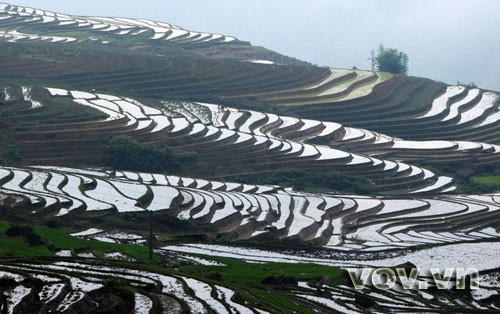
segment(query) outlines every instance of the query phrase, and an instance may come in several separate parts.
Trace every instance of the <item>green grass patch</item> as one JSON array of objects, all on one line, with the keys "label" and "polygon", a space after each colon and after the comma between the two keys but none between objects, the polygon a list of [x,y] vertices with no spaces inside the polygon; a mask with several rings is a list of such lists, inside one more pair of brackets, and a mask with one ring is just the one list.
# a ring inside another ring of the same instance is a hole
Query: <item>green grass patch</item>
[{"label": "green grass patch", "polygon": [[59,230],[47,227],[35,227],[34,229],[37,235],[44,239],[45,243],[42,245],[30,246],[22,236],[8,236],[4,234],[12,225],[5,222],[0,222],[0,255],[17,257],[34,256],[54,256],[56,251],[61,249],[68,250],[75,252],[92,252],[98,256],[102,256],[106,253],[115,252],[121,252],[134,257],[139,261],[146,262],[149,260],[149,248],[145,246],[132,244],[110,243],[87,239],[83,239],[71,236]]},{"label": "green grass patch", "polygon": [[[279,312],[286,313],[314,313],[313,311],[302,307],[290,299],[289,290],[295,284],[287,284],[283,278],[293,278],[299,281],[313,281],[320,278],[326,279],[331,283],[341,283],[343,279],[343,271],[337,267],[333,267],[313,264],[298,263],[294,264],[288,263],[266,263],[262,264],[250,263],[234,259],[228,258],[205,256],[207,258],[225,264],[224,266],[186,265],[178,267],[180,273],[206,281],[211,280],[219,284],[229,287],[237,292],[247,303],[253,307],[257,307],[275,313]],[[281,282],[274,284],[263,284],[263,281],[270,278],[272,276]]]},{"label": "green grass patch", "polygon": [[482,184],[490,184],[498,186],[500,186],[500,176],[476,176],[478,177],[473,177],[472,180],[474,182]]},{"label": "green grass patch", "polygon": [[215,273],[219,273],[223,282],[241,285],[248,285],[253,286],[260,285],[263,280],[271,276],[280,277],[293,277],[300,281],[307,281],[326,276],[332,281],[336,281],[340,279],[343,271],[337,267],[323,266],[324,265],[296,263],[298,264],[284,263],[267,263],[263,264],[249,263],[233,259],[207,256],[207,258],[218,261],[225,264],[225,266],[213,266],[197,265],[181,266],[180,271],[188,273],[194,276],[198,276],[201,274],[206,277],[210,277]]},{"label": "green grass patch", "polygon": [[8,223],[4,221],[0,221],[0,234],[6,233],[5,232],[11,225]]},{"label": "green grass patch", "polygon": [[39,256],[51,256],[55,253],[50,252],[47,247],[43,245],[37,246],[28,246],[22,237],[6,237],[2,235],[0,238],[0,256],[14,256],[18,257]]},{"label": "green grass patch", "polygon": [[110,243],[93,240],[81,239],[68,235],[61,231],[46,227],[40,227],[36,229],[37,233],[46,239],[52,244],[59,249],[79,250],[83,248],[98,255],[110,252],[120,251],[136,258],[142,261],[147,261],[149,257],[149,250],[146,246],[130,244],[124,244]]},{"label": "green grass patch", "polygon": [[246,300],[250,300],[249,302],[253,307],[257,307],[268,311],[272,313],[315,313],[315,311],[303,307],[297,304],[293,301],[289,299],[290,296],[285,293],[281,291],[269,291],[261,289],[247,289],[248,293],[252,295],[252,299],[247,295],[242,294]]},{"label": "green grass patch", "polygon": [[381,79],[382,80],[384,81],[389,79],[393,77],[394,75],[392,73],[386,72],[377,72],[377,74]]}]

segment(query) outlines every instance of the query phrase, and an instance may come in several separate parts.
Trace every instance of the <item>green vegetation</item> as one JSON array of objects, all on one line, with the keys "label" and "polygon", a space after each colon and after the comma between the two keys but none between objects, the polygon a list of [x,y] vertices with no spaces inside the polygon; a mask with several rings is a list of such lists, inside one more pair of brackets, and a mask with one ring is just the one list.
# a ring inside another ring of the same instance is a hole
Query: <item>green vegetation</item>
[{"label": "green vegetation", "polygon": [[[264,280],[272,276],[276,278],[293,278],[300,281],[307,281],[314,280],[320,277],[325,277],[331,282],[338,282],[342,277],[343,271],[336,267],[325,266],[314,264],[273,263],[266,263],[262,264],[250,263],[233,259],[207,256],[207,258],[212,259],[225,264],[225,266],[190,265],[179,267],[180,271],[185,272],[194,276],[199,276],[200,274],[206,278],[214,277],[215,272],[221,278],[217,280],[225,283],[241,285],[256,286],[261,285]],[[277,284],[283,284],[282,280]]]},{"label": "green vegetation", "polygon": [[23,225],[13,225],[5,231],[5,235],[11,237],[19,237],[19,236],[23,237],[29,246],[39,246],[45,244],[45,242],[31,227]]},{"label": "green vegetation", "polygon": [[498,188],[500,188],[500,176],[476,176],[478,177],[473,177],[471,178],[473,182],[480,183],[478,184],[494,185]]},{"label": "green vegetation", "polygon": [[[7,83],[0,80],[0,127],[2,131],[0,135],[0,164],[5,165],[16,165],[25,158],[30,158],[23,153],[19,143],[19,138],[34,138],[38,135],[29,130],[29,126],[47,125],[61,123],[81,122],[99,119],[105,117],[100,111],[89,107],[76,105],[68,98],[59,97],[55,98],[51,97],[46,89],[38,87],[32,87],[30,93],[33,98],[43,105],[35,110],[31,109],[31,103],[23,100],[23,96],[21,92],[21,88],[26,82],[11,80]],[[3,93],[6,88],[11,98],[9,101],[4,101]],[[28,130],[24,129],[28,126]]]},{"label": "green vegetation", "polygon": [[178,267],[179,272],[194,277],[198,277],[204,281],[212,281],[216,284],[227,286],[236,291],[234,299],[244,303],[267,310],[273,313],[315,313],[309,309],[297,305],[286,292],[293,288],[297,288],[297,281],[303,281],[317,283],[339,284],[344,282],[347,277],[344,271],[339,268],[314,264],[266,263],[260,264],[244,262],[236,259],[206,256],[208,258],[224,264],[226,266],[210,266],[189,264]]},{"label": "green vegetation", "polygon": [[[115,314],[124,313],[131,313],[134,309],[135,302],[134,295],[135,290],[126,280],[113,278],[104,281],[104,287],[92,293],[105,296],[117,298],[117,301],[111,302],[111,306],[107,306],[107,304],[104,304],[104,307],[109,307],[104,311],[107,313],[117,313]],[[101,305],[100,313],[104,313]],[[107,300],[102,300],[105,302]]]},{"label": "green vegetation", "polygon": [[71,250],[75,252],[91,252],[101,257],[104,253],[120,251],[141,261],[148,261],[149,257],[149,251],[147,247],[141,245],[109,243],[92,240],[82,239],[71,236],[59,230],[47,227],[32,227],[17,225],[12,225],[6,222],[0,222],[0,256],[13,256],[17,257],[30,256],[54,256],[56,251],[63,249],[66,250]]},{"label": "green vegetation", "polygon": [[380,44],[377,50],[372,50],[371,53],[372,68],[378,70],[376,71],[389,72],[395,74],[401,74],[406,75],[408,72],[408,63],[409,59],[407,54],[396,49],[390,48],[386,48]]},{"label": "green vegetation", "polygon": [[142,261],[147,261],[149,258],[149,251],[147,247],[141,245],[108,243],[95,240],[80,239],[69,235],[59,230],[46,227],[40,227],[36,229],[38,234],[47,240],[51,244],[53,248],[80,251],[84,250],[86,251],[90,251],[99,256],[103,254],[103,253],[119,251],[134,257]]},{"label": "green vegetation", "polygon": [[[102,258],[104,253],[120,251],[138,259],[139,263],[120,262],[120,266],[149,271],[154,271],[166,274],[187,276],[195,278],[214,284],[222,285],[237,291],[234,297],[235,301],[264,309],[273,312],[280,311],[302,313],[314,313],[309,309],[300,307],[289,293],[290,289],[300,289],[297,285],[298,281],[305,281],[315,283],[339,284],[344,282],[345,274],[340,268],[311,264],[266,263],[262,264],[250,263],[230,258],[202,256],[224,264],[224,266],[211,266],[180,262],[173,262],[166,259],[171,267],[166,267],[159,257],[155,258],[152,263],[148,261],[148,249],[143,246],[101,242],[72,237],[59,230],[43,226],[31,228],[26,226],[14,225],[1,221],[0,229],[0,256],[9,257],[11,262],[13,257],[37,257],[37,263],[44,261],[43,257],[53,257],[56,250],[63,249],[70,250],[75,253],[86,252],[93,252],[98,258]],[[104,281],[104,287],[90,293],[91,298],[99,302],[100,309],[108,313],[121,313],[130,312],[134,306],[134,293],[136,289],[123,279],[109,278]],[[31,246],[26,243],[25,234],[33,234],[42,239],[44,244]],[[5,233],[14,233],[9,236]]]},{"label": "green vegetation", "polygon": [[493,164],[479,165],[476,166],[462,163],[434,164],[430,165],[425,163],[418,163],[414,162],[413,164],[423,167],[441,176],[450,176],[454,178],[456,183],[457,189],[453,192],[460,194],[478,194],[491,193],[496,191],[500,188],[500,184],[498,178],[500,178],[499,170]]},{"label": "green vegetation", "polygon": [[[10,131],[15,127],[77,122],[94,121],[106,117],[106,115],[95,109],[86,106],[76,105],[71,99],[63,97],[51,97],[48,91],[41,87],[36,87],[42,84],[45,86],[44,82],[33,83],[22,80],[10,80],[9,78],[8,82],[0,81],[0,93],[8,86],[12,99],[6,102],[0,96],[0,125],[3,130]],[[31,85],[30,93],[33,99],[41,103],[42,107],[33,110],[30,103],[23,100],[23,96],[21,92],[21,86]],[[25,134],[20,132],[13,135]]]},{"label": "green vegetation", "polygon": [[278,171],[268,174],[254,174],[241,176],[230,177],[226,179],[243,183],[252,184],[262,184],[273,185],[290,186],[298,190],[303,190],[326,189],[350,193],[367,194],[371,193],[373,184],[367,178],[349,176],[331,172],[324,174],[307,173],[300,171]]},{"label": "green vegetation", "polygon": [[174,156],[170,147],[166,146],[162,148],[156,148],[144,145],[138,141],[128,136],[122,135],[118,135],[112,137],[107,143],[109,156],[105,163],[114,169],[128,170],[133,171],[158,172],[175,173],[179,173],[183,168],[196,163],[196,155]]},{"label": "green vegetation", "polygon": [[465,181],[461,179],[457,179],[459,180],[456,180],[457,184],[457,189],[453,192],[460,194],[479,194],[492,193],[496,191],[497,191],[498,187],[492,184],[485,183],[481,182],[476,182],[475,180],[471,180]]},{"label": "green vegetation", "polygon": [[[42,86],[49,86],[136,98],[145,97],[153,102],[182,100],[217,103],[235,107],[343,123],[347,127],[361,127],[408,139],[470,139],[498,144],[498,128],[482,127],[469,134],[463,134],[476,120],[463,125],[431,119],[413,119],[426,111],[435,98],[447,89],[444,84],[394,74],[407,74],[409,58],[406,53],[380,45],[372,54],[372,64],[381,74],[361,71],[337,78],[330,71],[237,40],[229,44],[199,42],[191,47],[187,42],[151,41],[152,30],[135,37],[72,26],[60,30],[52,23],[39,24],[35,20],[22,27],[35,33],[46,32],[79,38],[75,44],[39,42],[3,43],[0,47],[0,71],[7,82],[0,81],[0,91],[9,91],[9,100],[0,100],[0,164],[40,164],[29,159],[35,155],[45,165],[112,167],[117,170],[193,174],[199,171],[208,179],[233,173],[247,174],[226,179],[243,183],[291,186],[297,190],[367,194],[377,191],[374,182],[386,182],[389,187],[410,185],[427,174],[409,168],[389,170],[387,178],[377,172],[385,165],[379,161],[370,165],[353,162],[347,168],[338,168],[335,160],[326,160],[324,168],[310,163],[311,157],[296,163],[292,158],[274,159],[275,153],[260,154],[265,145],[260,145],[253,151],[238,142],[238,151],[229,150],[233,137],[218,143],[201,140],[205,133],[147,135],[147,129],[133,130],[132,124],[120,129],[121,118],[101,124],[102,113],[86,106],[76,105],[67,97],[51,97]],[[225,228],[243,234],[239,239],[247,239],[245,227],[280,235],[301,223],[297,201],[287,219],[285,229],[266,228],[247,214],[261,205],[254,202],[237,205],[237,191],[248,187],[239,187],[226,193],[212,184],[217,193],[200,203],[194,197],[190,202],[188,188],[183,189],[184,201],[180,206],[177,197],[168,210],[155,211],[151,220],[145,212],[118,213],[116,208],[99,212],[81,207],[62,217],[54,217],[58,204],[43,209],[42,203],[30,205],[27,199],[11,204],[13,198],[0,201],[0,260],[8,264],[13,261],[51,263],[57,260],[74,261],[78,258],[59,258],[54,255],[61,250],[70,250],[73,254],[92,253],[99,260],[106,260],[105,253],[120,252],[136,259],[134,263],[125,261],[104,263],[110,268],[122,266],[137,270],[152,270],[164,274],[197,278],[211,285],[223,285],[235,290],[232,301],[276,313],[314,313],[323,311],[320,305],[296,296],[300,292],[337,299],[326,287],[346,284],[346,273],[338,268],[313,264],[249,263],[235,259],[205,257],[225,264],[221,267],[187,263],[182,255],[171,252],[150,261],[148,248],[140,245],[110,243],[74,237],[67,234],[93,227],[108,230],[145,234],[151,224],[157,237],[153,242],[158,247],[165,243],[194,242],[221,242],[232,236]],[[155,302],[152,313],[160,312],[160,286],[152,283],[141,286],[116,278],[107,273],[100,275],[105,286],[89,293],[99,306],[98,313],[129,313],[134,310],[134,291],[144,293]],[[476,167],[467,165],[467,157],[451,155],[465,164],[442,164],[427,168],[438,174],[456,177],[460,193],[481,193],[499,191],[500,174],[494,165]],[[332,219],[343,219],[341,236],[353,229],[372,223],[369,216],[378,206],[363,212],[346,209],[322,218],[323,226],[332,227]],[[340,305],[348,303],[383,312],[384,307],[374,302],[379,296],[343,289]],[[216,211],[229,209],[229,194],[234,192],[233,207],[243,214],[247,224],[235,220],[222,228],[207,223]],[[473,213],[470,217],[460,212],[457,218],[422,216],[420,222],[452,227],[454,233],[470,219],[482,218]],[[328,144],[337,142],[340,149],[356,151],[357,137],[340,139],[345,129],[310,142]],[[377,150],[387,144],[364,136],[357,148],[362,153],[377,157],[400,159]],[[313,237],[318,220],[290,240],[283,240],[281,244],[297,246]],[[195,215],[203,205],[210,209],[203,219],[184,221],[176,218],[180,209]],[[21,86],[32,86],[31,96],[43,105],[34,109],[22,94]],[[154,199],[153,190],[147,186],[147,192],[136,201],[139,207],[146,208]],[[98,185],[87,179],[79,189],[99,193]],[[404,218],[392,221],[392,209],[377,217],[387,219],[394,225],[404,223]],[[277,63],[267,66],[247,62],[253,59],[271,60]],[[496,162],[486,154],[485,158],[468,158],[472,163]],[[236,127],[243,125],[251,113],[246,112],[234,122]],[[364,175],[371,179],[326,171],[331,169],[344,169],[345,173]],[[284,202],[275,203],[268,199],[284,218]],[[77,187],[64,189],[62,182],[58,187],[61,198]],[[418,295],[421,304],[436,306],[440,297],[428,302]],[[15,184],[29,190],[31,177]],[[329,229],[317,230],[318,246]],[[13,29],[21,24],[19,17],[7,22]],[[7,312],[5,296],[0,293],[2,313]],[[297,130],[308,137],[322,130]],[[0,282],[0,288],[16,286],[16,282]],[[266,222],[277,215],[262,211]],[[249,240],[262,245],[265,235]],[[459,109],[468,109],[478,102],[480,97]],[[197,155],[189,153],[193,149],[203,156],[198,165]],[[305,280],[313,290],[297,285]],[[365,144],[377,146],[374,150],[365,150]],[[31,183],[41,184],[48,190],[49,181]],[[270,171],[268,174],[252,174],[252,171]],[[226,110],[221,120],[226,121],[230,113]],[[262,161],[263,167],[254,167],[252,163]],[[422,206],[405,210],[409,212],[421,210]],[[197,188],[210,189],[197,181]],[[441,312],[452,311],[447,304]],[[185,283],[188,294],[195,295]],[[77,277],[84,273],[78,266]],[[495,227],[495,219],[487,225]],[[32,290],[31,299],[38,291]]]},{"label": "green vegetation", "polygon": [[[30,87],[34,84],[80,90],[96,89],[100,92],[135,97],[150,97],[168,100],[193,100],[215,103],[220,100],[221,95],[228,95],[240,91],[242,84],[250,90],[270,90],[282,84],[297,87],[313,82],[326,75],[329,69],[317,67],[268,51],[262,51],[243,42],[235,42],[230,45],[237,50],[224,49],[223,45],[200,45],[194,48],[185,49],[166,41],[150,41],[145,33],[139,36],[122,36],[100,33],[98,41],[87,40],[76,45],[60,45],[42,42],[27,42],[5,43],[0,49],[3,65],[23,64],[18,71],[5,70],[0,66],[4,75],[17,80],[29,81]],[[273,66],[273,71],[269,71],[260,64],[247,62],[248,59],[259,59],[272,60],[280,63]],[[243,74],[252,76],[261,75],[259,80],[242,80]],[[29,56],[41,54],[44,60],[36,60]],[[120,75],[109,75],[121,67],[122,71]],[[102,40],[111,40],[110,45],[99,44]],[[237,53],[239,46],[245,50],[244,55]],[[251,97],[245,97],[244,102],[252,101]],[[221,77],[225,77],[224,83],[218,83]],[[58,73],[57,79],[51,73]]]}]

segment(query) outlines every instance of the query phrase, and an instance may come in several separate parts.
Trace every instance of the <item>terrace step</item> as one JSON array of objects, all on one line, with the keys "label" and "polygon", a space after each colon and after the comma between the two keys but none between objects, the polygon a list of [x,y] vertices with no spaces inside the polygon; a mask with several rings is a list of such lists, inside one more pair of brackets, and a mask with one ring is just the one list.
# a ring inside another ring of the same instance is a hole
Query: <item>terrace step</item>
[{"label": "terrace step", "polygon": [[[155,174],[90,170],[50,167],[39,167],[35,169],[1,168],[2,192],[24,196],[41,213],[63,215],[75,210],[106,210],[123,212],[153,210],[162,210],[181,219],[187,219],[210,225],[219,233],[234,239],[245,239],[267,235],[284,240],[299,240],[329,246],[343,246],[347,248],[372,249],[374,244],[385,245],[417,245],[424,242],[438,243],[480,239],[487,236],[470,230],[484,229],[498,221],[497,213],[500,208],[500,200],[495,195],[475,196],[448,196],[440,198],[379,198],[352,196],[319,196],[262,186],[253,186]],[[438,181],[425,189],[442,189],[447,185]],[[48,205],[53,208],[46,211]]]}]

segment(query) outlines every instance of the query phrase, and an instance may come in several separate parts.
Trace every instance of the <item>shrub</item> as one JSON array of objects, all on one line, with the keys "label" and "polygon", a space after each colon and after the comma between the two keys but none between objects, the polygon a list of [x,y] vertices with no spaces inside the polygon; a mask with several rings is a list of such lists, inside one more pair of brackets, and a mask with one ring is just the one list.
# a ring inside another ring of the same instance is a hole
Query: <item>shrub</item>
[{"label": "shrub", "polygon": [[155,172],[179,173],[185,166],[197,163],[197,155],[175,156],[171,148],[167,146],[158,148],[144,145],[140,143],[136,140],[128,136],[122,135],[118,135],[110,138],[107,143],[108,153],[107,164],[114,169],[118,169],[134,171]]},{"label": "shrub", "polygon": [[398,51],[397,49],[390,48],[386,48],[382,45],[380,45],[376,52],[372,49],[371,54],[372,68],[376,69],[379,71],[389,72],[395,74],[402,74],[406,75],[408,72],[408,63],[409,59],[406,53]]},{"label": "shrub", "polygon": [[22,236],[27,243],[31,246],[45,245],[45,242],[31,227],[23,225],[14,225],[5,231],[5,235],[13,237],[20,236]]},{"label": "shrub", "polygon": [[127,309],[134,309],[135,302],[134,295],[134,290],[125,280],[113,278],[108,280],[104,281],[104,285],[103,289],[107,290],[121,299]]},{"label": "shrub", "polygon": [[274,276],[270,276],[268,277],[267,277],[261,281],[261,284],[266,285],[279,285],[280,283],[280,281]]},{"label": "shrub", "polygon": [[298,285],[298,281],[295,277],[291,276],[284,276],[281,280],[282,284],[287,285]]},{"label": "shrub", "polygon": [[298,285],[298,281],[295,277],[291,276],[281,276],[277,277],[273,276],[268,276],[270,277],[267,277],[261,281],[261,284],[266,285],[272,285],[276,286],[281,285],[294,285],[294,286]]},{"label": "shrub", "polygon": [[61,225],[60,221],[59,221],[55,219],[52,219],[48,221],[45,224],[46,226],[50,228],[57,229],[61,227]]},{"label": "shrub", "polygon": [[210,272],[204,276],[206,277],[206,278],[218,281],[222,281],[222,275],[218,272]]}]

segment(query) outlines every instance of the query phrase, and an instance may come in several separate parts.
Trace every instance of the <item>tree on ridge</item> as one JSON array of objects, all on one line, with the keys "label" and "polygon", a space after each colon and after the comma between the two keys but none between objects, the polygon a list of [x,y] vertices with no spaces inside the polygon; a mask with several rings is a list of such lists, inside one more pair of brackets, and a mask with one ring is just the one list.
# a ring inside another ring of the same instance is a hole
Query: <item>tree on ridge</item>
[{"label": "tree on ridge", "polygon": [[372,49],[371,54],[372,70],[394,73],[392,74],[401,74],[406,75],[408,72],[408,65],[409,59],[407,54],[403,52],[393,48],[386,48],[382,45],[379,45],[379,47],[376,51]]}]

